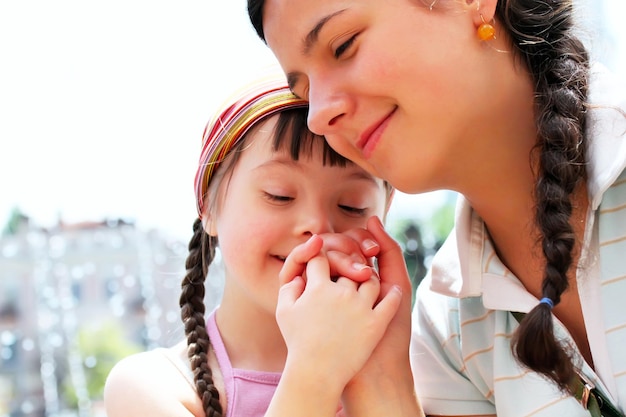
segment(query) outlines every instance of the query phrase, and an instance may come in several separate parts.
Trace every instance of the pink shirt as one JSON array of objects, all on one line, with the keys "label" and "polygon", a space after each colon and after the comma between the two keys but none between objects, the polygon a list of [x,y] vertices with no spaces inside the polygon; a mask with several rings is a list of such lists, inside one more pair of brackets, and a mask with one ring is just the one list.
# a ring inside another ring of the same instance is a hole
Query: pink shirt
[{"label": "pink shirt", "polygon": [[[264,372],[233,368],[227,353],[215,320],[215,310],[208,317],[206,325],[210,340],[218,362],[223,379],[227,406],[225,417],[262,417],[266,412],[281,377],[281,373]],[[162,354],[180,371],[190,384],[191,388],[195,390],[194,378],[188,360],[171,349],[159,348],[154,351]],[[344,417],[342,405],[338,404],[336,417]]]},{"label": "pink shirt", "polygon": [[207,319],[207,330],[223,376],[227,400],[226,417],[262,417],[267,409],[281,377],[281,373],[273,373],[233,368],[225,348],[215,320],[215,311]]}]

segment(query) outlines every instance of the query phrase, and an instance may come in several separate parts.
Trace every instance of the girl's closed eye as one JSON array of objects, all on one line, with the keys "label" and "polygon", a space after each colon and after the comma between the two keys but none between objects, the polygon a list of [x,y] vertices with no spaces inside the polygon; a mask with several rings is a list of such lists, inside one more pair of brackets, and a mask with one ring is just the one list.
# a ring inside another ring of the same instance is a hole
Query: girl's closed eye
[{"label": "girl's closed eye", "polygon": [[339,46],[334,52],[334,56],[337,60],[339,58],[352,46],[358,35],[359,34],[355,34],[346,41]]},{"label": "girl's closed eye", "polygon": [[275,194],[267,192],[263,192],[263,194],[264,198],[273,203],[278,204],[285,204],[290,202],[294,200],[294,198],[286,195]]},{"label": "girl's closed eye", "polygon": [[347,205],[340,204],[339,207],[343,210],[353,215],[360,216],[365,216],[367,213],[368,209],[366,208],[360,208]]}]

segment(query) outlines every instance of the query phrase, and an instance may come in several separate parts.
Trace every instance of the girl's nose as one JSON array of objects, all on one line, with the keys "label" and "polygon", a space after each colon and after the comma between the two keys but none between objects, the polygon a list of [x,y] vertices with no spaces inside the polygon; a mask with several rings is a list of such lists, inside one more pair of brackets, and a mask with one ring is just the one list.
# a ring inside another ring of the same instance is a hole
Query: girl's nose
[{"label": "girl's nose", "polygon": [[330,210],[322,205],[315,205],[303,210],[298,221],[297,234],[305,235],[309,236],[315,234],[330,233],[334,231],[334,229],[329,211]]}]

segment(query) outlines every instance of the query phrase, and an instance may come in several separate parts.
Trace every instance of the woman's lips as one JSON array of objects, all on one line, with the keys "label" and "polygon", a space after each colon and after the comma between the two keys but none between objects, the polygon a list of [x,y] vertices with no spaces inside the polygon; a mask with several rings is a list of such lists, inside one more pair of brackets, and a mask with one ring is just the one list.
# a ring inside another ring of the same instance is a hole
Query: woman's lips
[{"label": "woman's lips", "polygon": [[390,113],[364,131],[356,145],[362,151],[364,158],[368,159],[370,157],[381,138],[392,116],[396,112],[397,106]]}]

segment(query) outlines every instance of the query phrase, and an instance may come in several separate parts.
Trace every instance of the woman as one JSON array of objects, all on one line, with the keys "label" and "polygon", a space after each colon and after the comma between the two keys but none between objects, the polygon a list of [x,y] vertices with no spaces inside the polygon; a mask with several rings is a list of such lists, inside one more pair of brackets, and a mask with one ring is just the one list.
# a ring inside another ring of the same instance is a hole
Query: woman
[{"label": "woman", "polygon": [[[414,311],[411,356],[416,392],[428,415],[496,415],[511,416],[598,415],[598,402],[618,413],[626,407],[626,308],[621,300],[626,293],[626,269],[620,255],[625,252],[626,190],[621,179],[626,163],[625,88],[598,66],[591,66],[588,52],[576,35],[573,1],[497,0],[438,0],[340,1],[248,0],[248,11],[256,31],[277,56],[293,92],[310,102],[309,127],[343,155],[407,194],[450,188],[460,193],[455,230],[434,260],[430,276],[420,286]],[[392,364],[384,372],[399,373],[388,349],[388,357],[374,355],[369,361]],[[384,337],[382,346],[393,344]]]}]

